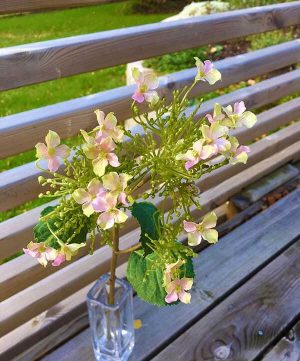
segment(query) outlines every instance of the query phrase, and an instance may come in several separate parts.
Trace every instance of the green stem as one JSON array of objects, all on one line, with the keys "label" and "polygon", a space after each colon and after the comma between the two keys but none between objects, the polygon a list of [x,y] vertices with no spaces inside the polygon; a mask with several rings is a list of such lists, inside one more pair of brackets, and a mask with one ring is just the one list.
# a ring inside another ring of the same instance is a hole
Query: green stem
[{"label": "green stem", "polygon": [[110,270],[109,286],[109,290],[108,301],[110,305],[114,305],[115,301],[115,287],[116,273],[117,261],[119,249],[119,226],[115,225],[112,230],[112,256]]}]

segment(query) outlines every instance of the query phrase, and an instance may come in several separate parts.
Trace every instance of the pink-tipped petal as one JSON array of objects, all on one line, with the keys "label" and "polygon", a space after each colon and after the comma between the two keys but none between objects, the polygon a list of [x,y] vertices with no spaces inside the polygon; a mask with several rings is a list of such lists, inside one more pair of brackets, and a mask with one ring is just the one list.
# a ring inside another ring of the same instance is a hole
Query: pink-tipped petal
[{"label": "pink-tipped petal", "polygon": [[189,233],[191,232],[195,232],[197,229],[197,224],[193,222],[185,221],[185,220],[183,221],[184,229],[185,231]]},{"label": "pink-tipped petal", "polygon": [[114,167],[116,167],[120,166],[120,163],[116,154],[114,153],[109,153],[107,157],[108,159],[109,164]]},{"label": "pink-tipped petal", "polygon": [[177,301],[178,299],[178,295],[177,293],[173,291],[174,292],[172,292],[168,294],[167,295],[165,298],[166,303],[172,303]]},{"label": "pink-tipped petal", "polygon": [[65,255],[63,254],[58,254],[54,261],[52,262],[52,266],[56,267],[61,265],[66,259],[65,260]]},{"label": "pink-tipped petal", "polygon": [[35,147],[36,149],[36,157],[40,159],[47,159],[48,155],[48,150],[45,144],[43,143],[38,143],[38,145],[37,143]]},{"label": "pink-tipped petal", "polygon": [[203,72],[207,75],[213,68],[213,63],[211,61],[207,60],[204,61]]},{"label": "pink-tipped petal", "polygon": [[240,115],[246,110],[246,108],[244,102],[245,101],[240,101],[242,102],[238,102],[234,103],[234,113]]},{"label": "pink-tipped petal", "polygon": [[59,161],[58,161],[57,157],[53,156],[54,157],[49,157],[48,160],[48,169],[52,172],[56,172],[58,169],[60,165]]},{"label": "pink-tipped petal", "polygon": [[108,210],[109,208],[109,206],[106,200],[106,197],[100,196],[94,199],[91,204],[92,204],[93,209],[97,212],[104,212]]},{"label": "pink-tipped petal", "polygon": [[142,103],[145,99],[143,93],[139,92],[141,91],[136,90],[132,97],[132,99],[139,103]]},{"label": "pink-tipped petal", "polygon": [[101,214],[100,214],[98,218],[97,223],[100,227],[101,228],[105,230],[108,229],[112,228],[114,224],[114,218],[111,212],[105,212]]}]

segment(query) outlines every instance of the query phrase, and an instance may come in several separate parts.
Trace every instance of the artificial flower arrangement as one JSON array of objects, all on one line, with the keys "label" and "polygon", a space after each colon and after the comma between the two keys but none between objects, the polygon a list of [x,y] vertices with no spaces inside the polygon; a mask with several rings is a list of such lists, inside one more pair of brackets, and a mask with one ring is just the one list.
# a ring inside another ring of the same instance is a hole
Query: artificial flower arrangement
[{"label": "artificial flower arrangement", "polygon": [[[112,247],[112,254],[108,298],[110,304],[114,304],[114,292],[118,254],[130,253],[127,271],[127,278],[141,299],[158,306],[181,303],[190,303],[194,274],[192,258],[197,256],[192,247],[199,245],[202,239],[210,243],[216,243],[219,235],[215,229],[217,218],[214,212],[207,214],[199,224],[193,220],[193,211],[201,208],[200,201],[200,191],[197,186],[201,176],[227,164],[246,163],[249,148],[240,144],[236,138],[230,135],[230,130],[241,126],[253,127],[257,117],[246,109],[243,101],[224,107],[215,103],[214,112],[198,120],[197,113],[200,105],[188,112],[188,94],[201,80],[212,84],[221,79],[221,74],[210,61],[202,62],[196,57],[197,72],[193,84],[181,90],[174,90],[171,103],[157,94],[158,80],[153,74],[146,75],[137,69],[132,70],[137,87],[132,97],[132,116],[138,128],[126,129],[118,124],[114,113],[105,114],[99,110],[95,111],[98,124],[92,131],[81,130],[81,143],[71,149],[61,143],[57,133],[50,130],[45,139],[46,143],[36,144],[37,166],[50,177],[39,176],[39,182],[51,189],[39,196],[59,198],[58,204],[44,209],[34,231],[34,242],[30,242],[24,252],[35,258],[45,267],[49,261],[55,267],[71,260],[80,248],[87,247],[87,238],[92,254],[96,240]],[[130,213],[139,222],[141,230],[140,240],[136,245],[127,249],[121,249],[119,230],[126,222]],[[188,245],[178,242],[178,236],[185,231],[188,239]],[[148,103],[149,112],[143,112],[138,105],[144,102]],[[62,159],[64,164],[63,171],[58,172]],[[47,160],[47,169],[40,167]],[[155,198],[155,203],[150,202]]]}]

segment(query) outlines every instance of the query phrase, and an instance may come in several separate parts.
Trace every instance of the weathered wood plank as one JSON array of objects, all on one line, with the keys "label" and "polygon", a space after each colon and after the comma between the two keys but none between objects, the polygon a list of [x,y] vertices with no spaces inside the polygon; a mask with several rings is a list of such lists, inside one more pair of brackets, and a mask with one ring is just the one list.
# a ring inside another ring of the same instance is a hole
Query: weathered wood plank
[{"label": "weathered wood plank", "polygon": [[[262,353],[285,328],[299,315],[300,301],[300,280],[299,276],[300,268],[299,262],[300,250],[300,240],[299,240],[230,296],[218,306],[197,322],[182,335],[174,341],[156,357],[152,361],[172,360],[177,361],[193,359],[210,360],[222,359],[227,360],[233,359],[255,361]],[[283,229],[280,237],[286,237]]]},{"label": "weathered wood plank", "polygon": [[[42,311],[52,306],[67,296],[70,289],[74,292],[80,288],[79,285],[83,283],[88,283],[92,276],[94,278],[94,271],[95,260],[90,257],[85,257],[72,265],[74,270],[81,272],[79,276],[74,272],[70,275],[68,270],[70,266],[63,269],[57,277],[55,282],[50,282],[52,286],[52,290],[51,297],[45,296],[43,288],[38,287],[45,284],[52,278],[48,278],[32,286],[3,302],[1,306],[9,306],[3,326],[11,329]],[[223,204],[225,200],[250,182],[256,180],[259,175],[255,174],[254,170],[250,168],[223,183],[208,191],[203,193],[202,198],[202,203],[203,207],[201,212],[196,212],[196,216],[200,216],[219,205]],[[295,154],[295,150],[286,149],[284,154],[278,153],[267,162],[265,161],[254,167],[258,167],[263,176],[268,170],[273,170],[276,166],[274,162],[275,160],[279,166],[286,161],[286,156],[299,158],[300,141]],[[18,282],[13,283],[14,279],[9,279],[6,285],[13,288],[20,287]],[[65,282],[69,279],[68,287],[62,287],[61,282]],[[3,268],[2,279],[6,272]],[[77,269],[85,270],[84,274]],[[35,281],[31,277],[31,284]],[[60,291],[64,288],[64,294]],[[99,262],[99,255],[96,261]],[[21,277],[18,273],[16,277]],[[21,316],[21,321],[19,318],[19,313]],[[34,309],[31,307],[34,303]],[[129,237],[131,241],[133,237]],[[31,292],[34,288],[35,292]],[[70,281],[70,276],[73,281]],[[20,296],[22,300],[20,303]]]},{"label": "weathered wood plank", "polygon": [[122,0],[2,0],[0,6],[0,15],[7,14],[17,13],[32,12],[39,12],[47,10],[55,10],[71,8],[78,7],[83,7],[120,1]]},{"label": "weathered wood plank", "polygon": [[[143,327],[136,331],[136,343],[131,360],[136,361],[150,359],[153,354],[163,347],[186,327],[196,318],[206,313],[227,294],[248,277],[259,269],[294,240],[300,233],[300,225],[295,226],[295,221],[300,215],[300,209],[299,204],[300,190],[297,190],[262,213],[242,225],[220,240],[218,244],[205,249],[196,261],[197,282],[192,295],[192,302],[190,306],[179,305],[167,308],[157,308],[147,304],[135,298],[134,303],[135,317],[142,320]],[[90,335],[89,329],[80,334],[52,353],[44,358],[43,361],[53,361],[59,359],[63,361],[71,360],[78,361],[84,359],[88,361],[93,359]],[[185,344],[182,351],[190,349]],[[209,328],[204,328],[202,332],[209,332]],[[167,357],[163,360],[173,360],[173,357]],[[193,358],[182,358],[179,360],[188,360]],[[285,234],[285,237],[277,237],[281,234]],[[292,212],[288,210],[292,205]]]},{"label": "weathered wood plank", "polygon": [[[230,165],[223,167],[210,174],[204,175],[200,181],[199,185],[203,191],[208,189],[238,173],[240,171],[247,168],[281,150],[298,140],[300,136],[300,121],[271,135],[262,139],[251,146],[252,151],[251,151],[246,165],[239,164],[234,166]],[[18,216],[10,219],[0,224],[0,236],[1,254],[4,258],[20,250],[26,243],[28,241],[32,239],[32,229],[39,217],[40,212],[46,205],[36,208]],[[126,230],[133,230],[133,225],[129,221],[126,225]]]},{"label": "weathered wood plank", "polygon": [[299,361],[300,353],[300,322],[297,323],[275,346],[275,347],[262,358],[262,361]]},{"label": "weathered wood plank", "polygon": [[154,56],[195,47],[205,44],[218,42],[238,37],[272,30],[298,24],[300,17],[300,1],[295,2],[233,11],[217,14],[186,19],[177,21],[139,26],[48,41],[0,49],[0,90],[5,90],[31,84],[64,77],[130,62],[141,58],[145,59]]},{"label": "weathered wood plank", "polygon": [[[0,153],[3,158],[10,155],[34,148],[35,144],[43,139],[49,129],[58,132],[63,139],[77,134],[81,128],[89,130],[97,124],[93,111],[99,107],[106,112],[113,110],[121,122],[131,116],[130,104],[134,86],[126,86],[111,90],[40,108],[0,118]],[[215,64],[222,73],[222,81],[210,86],[202,82],[194,90],[191,96],[200,95],[250,77],[257,76],[293,63],[299,59],[300,53],[300,41],[296,40],[291,42],[219,61]],[[268,103],[268,95],[275,99],[290,94],[299,89],[299,70],[260,83],[253,86],[241,93],[240,97],[249,91],[248,97],[254,97],[258,91],[259,95],[251,105],[260,106]],[[188,69],[160,78],[160,94],[169,98],[173,90],[191,84],[195,76],[195,69]],[[23,135],[23,141],[19,143],[17,138],[21,131]],[[230,96],[223,99],[226,103],[230,103],[232,99]],[[270,93],[264,94],[267,86]],[[207,105],[210,109],[212,101]],[[290,87],[284,87],[290,83]]]}]

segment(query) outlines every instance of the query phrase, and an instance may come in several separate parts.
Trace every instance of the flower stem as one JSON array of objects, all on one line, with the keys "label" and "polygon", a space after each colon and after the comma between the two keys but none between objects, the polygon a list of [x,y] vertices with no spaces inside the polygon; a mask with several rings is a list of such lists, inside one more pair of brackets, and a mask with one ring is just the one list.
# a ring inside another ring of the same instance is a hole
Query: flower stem
[{"label": "flower stem", "polygon": [[110,305],[114,305],[115,301],[115,286],[116,274],[117,260],[119,249],[119,226],[115,225],[112,230],[112,256],[110,269],[109,290],[108,300]]},{"label": "flower stem", "polygon": [[118,250],[116,253],[119,255],[120,254],[124,254],[129,253],[133,251],[137,250],[141,247],[141,243],[139,243],[133,246],[122,250]]}]

